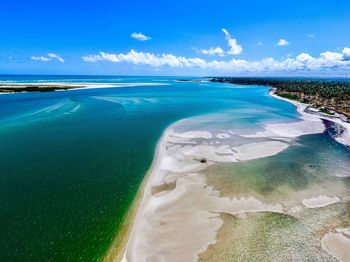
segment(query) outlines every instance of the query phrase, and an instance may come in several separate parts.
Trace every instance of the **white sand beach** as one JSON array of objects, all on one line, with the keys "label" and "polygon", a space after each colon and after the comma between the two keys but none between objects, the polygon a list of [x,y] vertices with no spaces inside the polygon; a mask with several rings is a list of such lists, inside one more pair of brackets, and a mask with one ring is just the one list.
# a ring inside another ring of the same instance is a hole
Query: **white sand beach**
[{"label": "white sand beach", "polygon": [[[0,81],[0,87],[7,88],[14,88],[12,89],[20,88],[24,88],[33,86],[34,87],[48,87],[59,88],[54,92],[61,92],[69,90],[71,91],[74,90],[95,89],[112,88],[130,87],[143,86],[166,86],[170,84],[166,83],[144,83],[140,82],[130,83],[120,83],[116,84],[116,83],[111,84],[103,83],[93,83],[85,82],[87,83],[81,82],[77,83],[67,82],[49,82],[27,83],[11,82],[1,83]],[[14,94],[17,92],[0,92],[0,94]],[[20,93],[31,92],[29,91],[24,91]],[[67,88],[65,89],[58,89],[60,88]]]},{"label": "white sand beach", "polygon": [[[266,202],[255,197],[222,197],[219,191],[208,185],[206,178],[202,173],[207,167],[216,163],[236,162],[268,157],[279,153],[288,148],[294,139],[302,135],[322,133],[325,127],[320,117],[304,113],[305,105],[293,101],[301,115],[300,121],[288,123],[275,123],[264,126],[265,130],[255,134],[241,135],[252,142],[232,146],[231,136],[235,136],[234,132],[211,131],[194,129],[185,131],[178,131],[178,127],[191,120],[180,121],[167,129],[159,142],[154,164],[144,188],[144,192],[136,214],[124,255],[124,261],[197,261],[199,254],[203,252],[212,244],[216,243],[216,236],[223,223],[220,214],[229,214],[236,217],[243,217],[245,213],[260,212],[269,212],[290,214],[299,212],[304,208],[321,208],[341,201],[337,196],[316,195],[302,200],[298,205],[286,208],[280,203],[274,202]],[[327,252],[333,253],[329,238],[335,238],[332,234],[322,241],[322,245]]]},{"label": "white sand beach", "polygon": [[285,101],[290,103],[296,106],[297,107],[297,111],[301,114],[302,118],[302,119],[309,120],[317,121],[317,119],[321,120],[324,119],[335,123],[338,124],[344,128],[344,131],[342,135],[335,138],[338,142],[349,146],[350,144],[350,123],[342,120],[340,114],[336,114],[335,118],[334,116],[328,116],[325,114],[317,112],[318,113],[312,114],[305,112],[305,110],[309,105],[307,104],[281,97],[277,95],[275,95],[273,91],[270,91],[270,95],[277,99]]},{"label": "white sand beach", "polygon": [[[216,242],[216,234],[222,223],[220,213],[226,213],[235,216],[239,216],[247,212],[283,212],[283,206],[273,203],[266,203],[252,197],[248,198],[234,198],[220,197],[220,192],[207,185],[205,177],[199,172],[216,162],[235,162],[242,158],[252,158],[261,157],[261,152],[254,155],[254,151],[263,145],[253,143],[248,148],[244,148],[236,153],[226,146],[197,145],[190,140],[198,137],[210,139],[214,136],[207,132],[203,131],[179,133],[169,128],[161,139],[156,163],[146,186],[142,201],[138,210],[125,254],[125,261],[196,261],[198,254],[206,250],[207,246]],[[269,155],[276,153],[275,141],[272,146]],[[204,157],[207,163],[202,163],[198,160]]]},{"label": "white sand beach", "polygon": [[320,196],[302,200],[303,205],[308,208],[318,208],[333,204],[342,201],[337,197],[329,197],[324,195],[320,195]]}]

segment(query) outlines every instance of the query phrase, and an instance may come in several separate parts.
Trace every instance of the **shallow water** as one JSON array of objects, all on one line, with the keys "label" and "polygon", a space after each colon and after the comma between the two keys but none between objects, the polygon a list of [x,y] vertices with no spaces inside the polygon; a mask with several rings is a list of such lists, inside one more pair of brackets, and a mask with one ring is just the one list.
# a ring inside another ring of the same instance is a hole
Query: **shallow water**
[{"label": "shallow water", "polygon": [[219,231],[219,242],[214,246],[209,247],[208,251],[202,255],[200,261],[297,261],[337,261],[323,250],[318,236],[310,227],[294,217],[282,214],[272,213],[253,213],[242,219],[226,215],[222,216],[225,225]]},{"label": "shallow water", "polygon": [[[199,116],[198,128],[202,125],[213,129],[234,130],[238,133],[253,133],[261,129],[261,125],[266,123],[296,121],[298,114],[292,105],[267,96],[268,87],[248,87],[206,82],[175,82],[176,78],[160,77],[105,77],[1,76],[0,81],[40,83],[44,82],[101,83],[119,86],[114,88],[87,89],[45,93],[28,93],[0,95],[0,185],[1,225],[0,250],[2,260],[7,261],[96,261],[101,258],[115,237],[122,221],[152,161],[156,143],[167,126],[180,119]],[[278,176],[276,169],[296,170],[300,154],[314,154],[312,148],[319,143],[323,153],[319,155],[321,164],[324,153],[328,162],[335,163],[332,159],[343,159],[344,148],[332,140],[317,135],[306,138],[306,144],[301,144],[285,152],[290,156],[278,156],[286,159],[290,158],[290,162],[270,162],[266,164],[251,164],[269,173],[259,185],[253,186],[238,174],[244,189],[255,189],[260,194],[275,193],[273,188],[286,184],[291,191],[303,186],[311,179],[302,176],[303,168],[298,171],[299,176],[284,179]],[[215,119],[209,127],[207,123],[214,115]],[[233,189],[241,189],[237,184],[232,182]],[[272,181],[269,186],[263,185],[267,181]],[[146,82],[149,86],[136,86]],[[231,180],[223,176],[221,181]],[[293,152],[305,148],[301,153]]]},{"label": "shallow water", "polygon": [[[348,149],[334,140],[326,130],[323,134],[307,135],[298,138],[293,145],[277,155],[265,158],[235,163],[221,163],[211,166],[205,170],[205,176],[209,185],[218,190],[223,197],[254,197],[269,204],[282,204],[285,214],[264,212],[260,213],[252,213],[236,217],[225,214],[221,215],[224,222],[217,235],[218,242],[210,247],[200,257],[202,261],[245,261],[249,260],[270,261],[337,261],[321,247],[321,238],[328,232],[337,228],[348,228],[350,224],[350,176],[350,153]],[[325,195],[329,197],[338,197],[341,202],[320,208],[309,209],[304,207],[302,200]]]},{"label": "shallow water", "polygon": [[350,151],[344,146],[338,143],[326,132],[322,134],[307,135],[299,137],[290,147],[277,155],[265,158],[235,163],[222,163],[211,166],[205,171],[209,183],[215,186],[223,196],[258,195],[269,200],[277,200],[286,204],[291,204],[318,193],[327,193],[331,195],[335,195],[350,200]]}]

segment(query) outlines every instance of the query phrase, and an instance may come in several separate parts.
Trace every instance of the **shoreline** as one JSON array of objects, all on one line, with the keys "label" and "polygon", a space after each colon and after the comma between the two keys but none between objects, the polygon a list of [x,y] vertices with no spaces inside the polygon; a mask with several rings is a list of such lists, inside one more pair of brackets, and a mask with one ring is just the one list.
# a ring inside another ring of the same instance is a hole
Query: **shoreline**
[{"label": "shoreline", "polygon": [[[44,93],[48,92],[69,91],[89,89],[93,90],[94,89],[100,89],[129,87],[146,86],[162,86],[169,85],[166,83],[114,83],[110,84],[98,83],[78,83],[76,84],[60,82],[55,82],[51,83],[38,83],[40,84],[28,83],[4,84],[4,85],[0,83],[0,90],[5,89],[9,91],[3,92],[5,91],[0,91],[0,95],[12,94],[29,93]],[[30,88],[35,88],[35,90],[31,90]],[[17,89],[24,89],[22,90],[15,90]]]},{"label": "shoreline", "polygon": [[[253,197],[237,199],[229,199],[218,196],[218,192],[205,182],[205,178],[200,174],[206,167],[187,162],[174,162],[166,148],[166,143],[187,143],[194,138],[211,138],[211,132],[202,131],[193,131],[182,133],[176,133],[173,127],[184,119],[174,123],[164,130],[162,135],[158,142],[153,162],[142,183],[130,211],[127,216],[127,228],[123,231],[122,244],[118,247],[112,248],[112,252],[108,252],[105,261],[134,261],[135,257],[152,258],[154,252],[159,252],[158,247],[151,244],[147,245],[148,241],[141,237],[143,241],[139,240],[141,236],[155,240],[156,236],[161,236],[162,232],[155,233],[151,231],[146,232],[147,225],[154,227],[154,223],[166,224],[167,217],[163,217],[157,213],[158,219],[151,215],[158,208],[161,213],[164,209],[173,208],[178,210],[172,215],[177,214],[184,220],[183,227],[191,231],[191,223],[186,221],[186,214],[181,213],[184,208],[189,209],[188,204],[180,203],[194,196],[188,192],[205,188],[206,192],[198,191],[198,201],[210,202],[208,211],[213,214],[209,216],[204,214],[204,219],[197,218],[196,223],[203,225],[201,238],[196,239],[203,245],[196,247],[189,251],[180,250],[178,254],[172,250],[166,249],[161,252],[169,252],[178,259],[180,257],[192,260],[207,249],[211,244],[215,244],[217,240],[216,236],[223,222],[217,214],[227,213],[237,217],[245,214],[243,213],[268,212],[286,213],[285,209],[278,204],[266,203]],[[277,96],[272,92],[268,92],[271,97],[291,103],[296,106],[299,113],[304,121],[313,121],[325,119],[334,122],[333,119],[305,112],[305,108],[309,105]],[[219,152],[222,156],[211,163],[212,152],[196,144],[195,149],[184,154],[188,154],[207,154],[209,165],[219,162],[236,162],[231,158],[225,156],[226,151]],[[188,173],[178,177],[174,175],[169,177],[162,168],[164,164],[170,166],[168,172],[175,165],[182,164],[190,169],[180,171]],[[322,198],[323,204],[313,199],[315,207],[333,204],[335,200]],[[253,154],[250,158],[249,154],[256,149],[253,145],[247,153],[249,159],[263,158],[267,156]],[[204,209],[197,209],[188,212],[193,216],[203,215]],[[273,151],[271,155],[277,154],[289,146]],[[172,239],[175,251],[180,238],[176,241]],[[168,228],[168,234],[174,233],[173,228]],[[347,125],[345,128],[350,137],[350,129]],[[225,139],[224,135],[220,134],[220,139]],[[246,144],[240,148],[247,148]],[[211,220],[207,224],[204,220]],[[193,229],[198,230],[198,225]],[[211,233],[206,229],[211,228]],[[171,201],[165,200],[170,197]],[[145,221],[149,219],[154,222]],[[216,204],[221,207],[216,208]]]},{"label": "shoreline", "polygon": [[39,92],[44,92],[63,91],[77,89],[85,88],[88,86],[84,84],[76,84],[55,82],[53,83],[19,83],[1,84],[0,82],[0,94],[14,94],[18,93]]},{"label": "shoreline", "polygon": [[135,220],[137,213],[143,199],[146,187],[158,158],[159,154],[160,147],[162,140],[164,134],[166,130],[164,130],[160,138],[157,143],[152,162],[144,178],[141,183],[133,201],[124,219],[123,220],[123,224],[116,236],[110,247],[100,261],[107,262],[125,261],[125,253],[130,236]]},{"label": "shoreline", "polygon": [[[304,101],[309,104],[313,104],[317,107],[323,107],[325,112],[330,110],[350,118],[349,104],[348,103],[350,96],[349,90],[350,86],[350,82],[346,81],[341,81],[334,79],[292,79],[269,78],[259,77],[212,77],[209,81],[241,85],[247,85],[266,86],[272,88],[274,88],[279,95],[289,99]],[[333,95],[335,91],[338,95]]]},{"label": "shoreline", "polygon": [[334,139],[345,146],[350,149],[350,123],[345,121],[341,119],[341,116],[327,116],[326,114],[319,112],[315,111],[315,113],[310,113],[314,111],[308,110],[309,108],[313,109],[317,109],[308,104],[307,104],[294,100],[293,100],[279,96],[275,94],[275,90],[273,88],[269,91],[269,95],[275,98],[283,101],[288,102],[294,105],[301,116],[314,117],[318,118],[322,120],[326,120],[332,122],[341,126],[345,129],[341,137],[334,137]]},{"label": "shoreline", "polygon": [[[176,162],[172,162],[167,146],[170,138],[181,143],[199,137],[206,139],[211,138],[210,133],[206,131],[191,131],[177,134],[174,130],[174,126],[184,120],[180,120],[169,126],[164,132],[160,140],[155,163],[144,185],[142,199],[139,203],[137,211],[131,227],[129,239],[126,244],[125,254],[122,261],[147,261],[147,259],[156,259],[158,252],[160,257],[169,261],[190,261],[194,261],[199,254],[205,251],[209,245],[216,242],[216,233],[222,225],[220,214],[227,213],[238,217],[245,213],[266,212],[283,213],[282,205],[267,203],[253,197],[227,198],[221,197],[219,192],[207,184],[205,179],[200,172],[216,162],[209,160],[204,164],[194,159],[192,154],[196,154],[199,152],[186,151],[185,155],[190,154],[189,158],[193,161],[191,165],[185,161],[183,166]],[[151,239],[160,239],[156,236],[162,236],[172,235],[170,242],[171,248],[164,248],[172,254],[165,258],[158,246],[162,243],[154,243]],[[193,234],[196,241],[192,243],[190,235],[185,241],[184,234],[188,233],[179,231],[176,223],[181,222],[183,227]],[[168,177],[169,169],[179,165],[179,176]],[[208,157],[213,157],[214,153],[201,147],[200,151]],[[194,208],[192,200],[194,196],[199,201]],[[227,158],[222,162],[235,162],[234,159]],[[163,228],[159,228],[162,224],[166,228],[164,233]],[[191,242],[191,249],[187,250]],[[208,232],[208,228],[214,229]],[[158,233],[156,228],[161,229]],[[225,158],[224,155],[218,158]],[[275,151],[271,154],[279,153]]]}]

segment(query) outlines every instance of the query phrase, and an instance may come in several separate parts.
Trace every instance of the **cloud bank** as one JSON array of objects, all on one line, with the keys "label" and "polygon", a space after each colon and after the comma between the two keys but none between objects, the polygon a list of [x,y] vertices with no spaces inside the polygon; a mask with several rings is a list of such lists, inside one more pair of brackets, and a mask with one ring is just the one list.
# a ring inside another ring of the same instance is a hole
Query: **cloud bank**
[{"label": "cloud bank", "polygon": [[154,67],[160,67],[165,66],[175,68],[195,68],[215,70],[235,72],[273,72],[280,71],[284,72],[291,71],[316,71],[334,69],[350,69],[350,48],[345,47],[340,54],[340,52],[333,52],[327,51],[320,54],[319,57],[313,57],[306,53],[302,53],[295,57],[290,57],[283,60],[276,60],[272,58],[267,58],[256,61],[249,61],[244,59],[218,60],[213,60],[207,61],[200,58],[191,58],[180,56],[176,56],[172,54],[157,54],[146,52],[139,52],[132,49],[127,53],[114,54],[105,52],[84,56],[81,58],[86,62],[98,62],[129,63],[137,65],[146,65]]}]

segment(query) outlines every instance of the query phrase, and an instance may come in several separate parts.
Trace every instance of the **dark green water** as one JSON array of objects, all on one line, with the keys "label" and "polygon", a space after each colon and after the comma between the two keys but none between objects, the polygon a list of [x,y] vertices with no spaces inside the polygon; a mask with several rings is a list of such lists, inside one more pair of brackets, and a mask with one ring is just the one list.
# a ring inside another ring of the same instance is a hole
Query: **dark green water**
[{"label": "dark green water", "polygon": [[[1,184],[2,228],[1,247],[7,247],[4,258],[8,261],[17,258],[19,262],[24,254],[28,260],[37,261],[45,258],[51,258],[56,261],[71,260],[97,260],[104,252],[115,235],[116,230],[152,160],[153,149],[161,130],[166,126],[168,119],[147,117],[149,121],[144,121],[141,127],[132,120],[133,114],[125,114],[117,118],[113,117],[106,104],[103,116],[90,112],[88,116],[36,123],[29,126],[12,128],[1,132]],[[131,139],[119,139],[126,136]]]},{"label": "dark green water", "polygon": [[104,253],[114,237],[123,216],[126,212],[152,160],[157,140],[166,126],[181,116],[180,112],[169,111],[163,114],[153,114],[149,112],[126,112],[111,103],[101,101],[93,105],[93,109],[79,113],[72,117],[65,117],[6,128],[1,131],[1,190],[2,194],[1,233],[0,247],[5,248],[2,258],[7,261],[14,260],[21,261],[23,257],[32,261],[51,259],[55,261],[97,260]]}]

